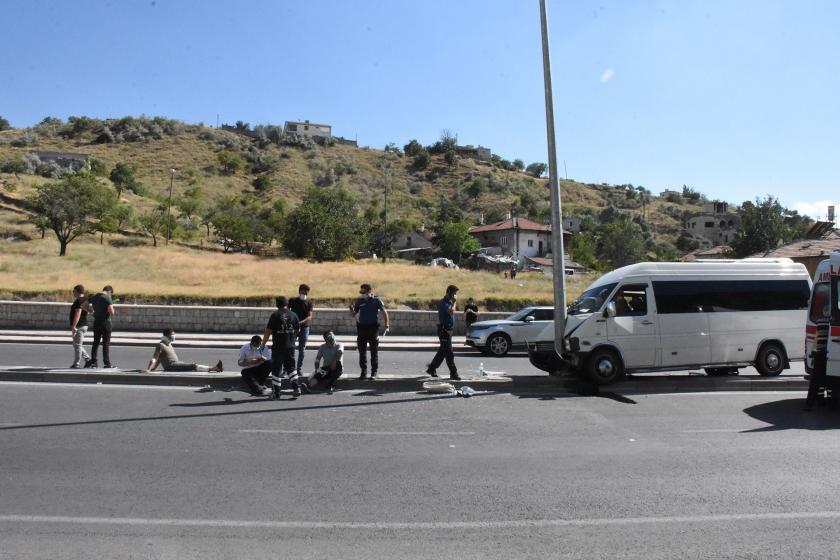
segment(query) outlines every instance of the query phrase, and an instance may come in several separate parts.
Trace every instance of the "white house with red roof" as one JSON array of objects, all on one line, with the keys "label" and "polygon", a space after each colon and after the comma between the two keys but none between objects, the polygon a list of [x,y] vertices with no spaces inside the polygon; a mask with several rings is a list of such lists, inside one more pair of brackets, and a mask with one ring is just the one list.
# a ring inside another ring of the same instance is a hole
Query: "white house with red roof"
[{"label": "white house with red roof", "polygon": [[[551,247],[551,226],[535,222],[525,218],[512,217],[495,223],[478,225],[470,228],[469,233],[477,239],[481,248],[492,254],[514,257],[522,264],[525,257],[544,257],[552,252]],[[564,230],[564,245],[568,245],[570,233]]]}]

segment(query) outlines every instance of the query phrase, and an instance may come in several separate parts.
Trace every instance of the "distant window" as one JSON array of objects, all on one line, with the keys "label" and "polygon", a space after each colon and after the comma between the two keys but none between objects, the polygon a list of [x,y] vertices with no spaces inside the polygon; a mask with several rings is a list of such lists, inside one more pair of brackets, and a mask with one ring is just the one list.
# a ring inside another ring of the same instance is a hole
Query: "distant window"
[{"label": "distant window", "polygon": [[408,236],[406,238],[406,243],[409,247],[411,244],[411,238],[412,237]]},{"label": "distant window", "polygon": [[810,289],[806,280],[773,280],[743,281],[734,280],[728,281],[655,281],[653,287],[657,309],[660,314],[709,312],[754,311],[785,310],[807,309],[810,296]]},{"label": "distant window", "polygon": [[304,130],[308,131],[309,130],[309,126],[305,126],[304,129]]},{"label": "distant window", "polygon": [[289,125],[289,131],[297,132],[297,125]]},{"label": "distant window", "polygon": [[709,222],[705,222],[705,227],[708,228],[713,228],[714,226],[714,222],[708,221]]},{"label": "distant window", "polygon": [[734,225],[733,221],[731,220],[729,220],[728,223],[728,227],[732,228]]},{"label": "distant window", "polygon": [[506,236],[502,236],[500,239],[500,243],[501,247],[505,248],[508,247],[508,237]]},{"label": "distant window", "polygon": [[815,323],[822,322],[827,322],[830,318],[830,284],[826,282],[814,285],[814,288],[809,316],[811,322]]},{"label": "distant window", "polygon": [[726,227],[726,222],[723,220],[721,220],[719,224],[719,227],[722,228]]},{"label": "distant window", "polygon": [[536,309],[530,314],[534,317],[535,321],[552,321],[554,318],[554,309]]},{"label": "distant window", "polygon": [[632,284],[622,286],[612,300],[616,306],[616,316],[643,316],[647,314],[646,284]]},{"label": "distant window", "polygon": [[728,242],[728,234],[724,236],[724,241]]},{"label": "distant window", "polygon": [[527,242],[527,246],[529,247],[533,247],[533,240],[528,240]]}]

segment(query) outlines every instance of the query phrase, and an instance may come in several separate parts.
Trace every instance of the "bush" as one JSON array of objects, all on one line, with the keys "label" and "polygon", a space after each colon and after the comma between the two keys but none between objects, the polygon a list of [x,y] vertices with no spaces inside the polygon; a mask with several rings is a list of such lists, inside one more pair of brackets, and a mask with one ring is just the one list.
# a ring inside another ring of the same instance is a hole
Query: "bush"
[{"label": "bush", "polygon": [[425,150],[421,144],[415,139],[412,139],[409,143],[404,146],[403,150],[406,156],[414,157]]},{"label": "bush", "polygon": [[0,117],[0,131],[2,131],[9,130],[13,128],[8,120],[2,117]]},{"label": "bush", "polygon": [[431,162],[431,157],[429,153],[424,149],[415,155],[412,165],[412,170],[422,170],[426,168]]},{"label": "bush", "polygon": [[224,149],[217,153],[217,158],[221,166],[221,169],[224,174],[234,174],[242,170],[245,166],[245,160],[238,154]]},{"label": "bush", "polygon": [[257,192],[264,192],[270,189],[272,186],[271,178],[267,175],[259,175],[252,181],[252,185]]}]

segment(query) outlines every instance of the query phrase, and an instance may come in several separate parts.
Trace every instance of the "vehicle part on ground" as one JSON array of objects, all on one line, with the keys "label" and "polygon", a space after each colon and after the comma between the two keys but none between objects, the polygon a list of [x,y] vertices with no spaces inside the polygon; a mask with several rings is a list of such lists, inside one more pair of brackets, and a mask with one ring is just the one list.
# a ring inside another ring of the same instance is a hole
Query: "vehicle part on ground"
[{"label": "vehicle part on ground", "polygon": [[489,353],[495,356],[500,357],[507,355],[511,347],[511,340],[505,333],[495,333],[488,338],[486,348]]},{"label": "vehicle part on ground", "polygon": [[714,367],[710,368],[704,368],[706,375],[711,376],[717,376],[738,375],[738,368],[730,367]]},{"label": "vehicle part on ground", "polygon": [[598,348],[589,355],[587,362],[586,372],[590,379],[599,385],[608,385],[620,379],[624,374],[624,367],[618,355],[614,350],[607,348]]},{"label": "vehicle part on ground", "polygon": [[761,376],[777,376],[782,372],[785,367],[786,361],[786,356],[784,348],[779,344],[775,342],[767,342],[761,346],[756,359],[755,366]]}]

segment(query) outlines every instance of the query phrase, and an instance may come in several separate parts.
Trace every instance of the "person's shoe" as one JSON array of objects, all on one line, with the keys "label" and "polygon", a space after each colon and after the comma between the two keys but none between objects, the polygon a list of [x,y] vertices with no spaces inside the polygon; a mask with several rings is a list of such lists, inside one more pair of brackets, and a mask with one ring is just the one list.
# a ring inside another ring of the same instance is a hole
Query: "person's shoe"
[{"label": "person's shoe", "polygon": [[376,379],[377,375],[377,373],[376,371],[372,371],[370,377],[371,381],[372,380]]},{"label": "person's shoe", "polygon": [[271,396],[274,394],[273,393],[272,389],[265,387],[259,392],[260,396]]},{"label": "person's shoe", "polygon": [[92,359],[87,359],[83,367],[86,369],[91,368],[98,368],[98,364],[96,360]]},{"label": "person's shoe", "polygon": [[367,374],[364,370],[357,379],[360,381],[363,381],[367,379]]},{"label": "person's shoe", "polygon": [[70,367],[69,365],[69,369],[81,369],[81,365],[80,367],[79,365],[74,363]]},{"label": "person's shoe", "polygon": [[301,395],[301,391],[299,387],[297,386],[296,385],[293,389],[292,394],[293,398],[297,398]]},{"label": "person's shoe", "polygon": [[426,373],[428,375],[432,377],[438,377],[438,375],[435,370],[430,367],[432,366],[427,366]]},{"label": "person's shoe", "polygon": [[219,360],[215,367],[215,368],[217,371],[218,372],[223,372],[223,364],[221,360]]},{"label": "person's shoe", "polygon": [[454,373],[450,374],[450,380],[454,380],[459,381],[461,380],[461,378],[457,373]]},{"label": "person's shoe", "polygon": [[331,395],[335,392],[334,391],[333,387],[329,387],[327,391],[327,394]]},{"label": "person's shoe", "polygon": [[107,363],[105,365],[104,363],[104,368],[109,369],[116,369],[116,366],[112,365],[114,364]]},{"label": "person's shoe", "polygon": [[308,384],[309,383],[304,382],[300,384],[300,388],[306,393],[311,395],[312,391]]}]

